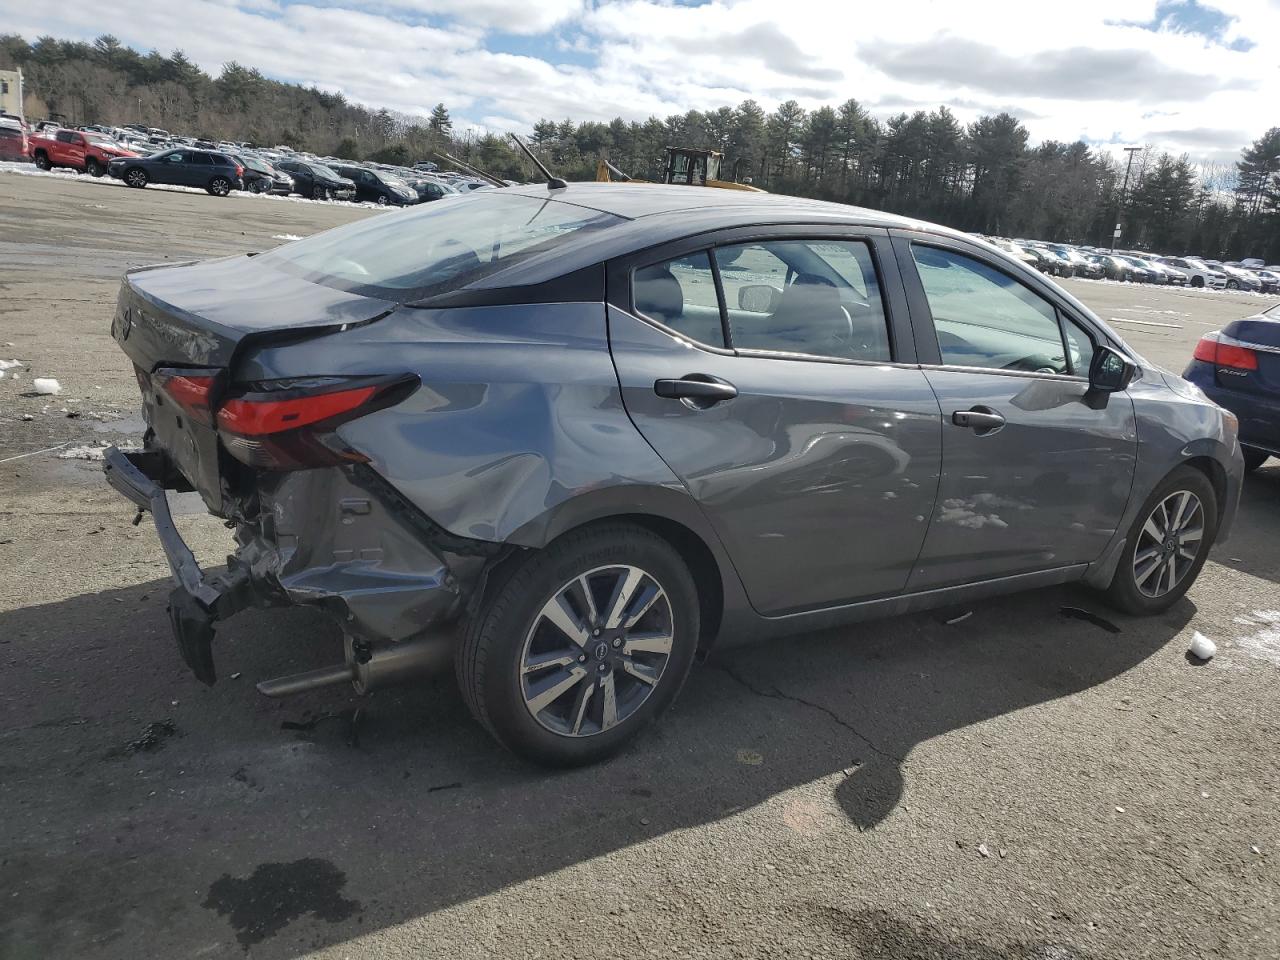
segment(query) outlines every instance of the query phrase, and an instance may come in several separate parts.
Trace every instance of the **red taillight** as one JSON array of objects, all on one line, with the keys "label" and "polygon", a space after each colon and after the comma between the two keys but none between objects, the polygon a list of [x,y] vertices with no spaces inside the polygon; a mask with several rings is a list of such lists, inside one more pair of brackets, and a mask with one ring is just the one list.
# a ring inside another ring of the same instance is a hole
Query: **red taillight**
[{"label": "red taillight", "polygon": [[1258,369],[1258,362],[1256,352],[1216,333],[1211,333],[1204,336],[1197,345],[1194,352],[1195,359],[1222,367],[1240,370],[1253,371]]},{"label": "red taillight", "polygon": [[219,435],[226,450],[235,458],[252,467],[270,470],[294,470],[368,460],[363,454],[344,445],[332,432],[344,423],[401,401],[417,385],[417,377],[373,378],[323,378],[265,383],[227,400],[217,412]]},{"label": "red taillight", "polygon": [[276,433],[321,422],[357,409],[375,393],[376,387],[367,386],[354,389],[288,399],[276,400],[244,397],[228,400],[218,412],[218,422],[221,429],[243,436],[253,437]]},{"label": "red taillight", "polygon": [[218,374],[194,373],[186,373],[162,369],[155,372],[151,378],[157,389],[162,391],[170,398],[195,422],[208,426],[213,423],[213,402],[218,380]]}]

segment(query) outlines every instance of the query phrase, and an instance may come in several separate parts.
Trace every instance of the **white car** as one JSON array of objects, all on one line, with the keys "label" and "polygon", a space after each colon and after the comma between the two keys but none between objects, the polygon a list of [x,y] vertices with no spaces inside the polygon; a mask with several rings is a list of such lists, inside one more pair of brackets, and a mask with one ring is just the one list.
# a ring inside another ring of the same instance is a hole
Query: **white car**
[{"label": "white car", "polygon": [[1225,274],[1209,266],[1200,259],[1192,257],[1177,258],[1171,257],[1156,258],[1158,263],[1179,270],[1187,275],[1189,287],[1207,287],[1213,289],[1224,289],[1227,284],[1227,279]]}]

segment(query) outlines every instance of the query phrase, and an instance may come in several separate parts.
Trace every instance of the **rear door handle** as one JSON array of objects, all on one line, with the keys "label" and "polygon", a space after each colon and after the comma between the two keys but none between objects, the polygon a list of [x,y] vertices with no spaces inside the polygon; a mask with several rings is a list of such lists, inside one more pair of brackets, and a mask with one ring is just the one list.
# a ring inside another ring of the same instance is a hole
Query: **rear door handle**
[{"label": "rear door handle", "polygon": [[654,391],[657,396],[670,399],[686,400],[700,408],[709,407],[719,402],[737,397],[739,391],[733,384],[722,379],[703,374],[691,374],[679,379],[657,379],[654,384]]},{"label": "rear door handle", "polygon": [[968,410],[952,412],[952,422],[955,426],[970,428],[980,435],[984,435],[995,432],[1006,424],[1006,420],[1002,415],[988,407],[979,405]]}]

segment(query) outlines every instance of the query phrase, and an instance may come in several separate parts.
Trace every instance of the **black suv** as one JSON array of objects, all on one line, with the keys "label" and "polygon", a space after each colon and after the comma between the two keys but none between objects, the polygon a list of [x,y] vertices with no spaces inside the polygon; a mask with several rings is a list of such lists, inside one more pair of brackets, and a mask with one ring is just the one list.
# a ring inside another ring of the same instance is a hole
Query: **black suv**
[{"label": "black suv", "polygon": [[340,199],[352,199],[355,195],[355,184],[323,164],[288,159],[276,162],[275,166],[289,174],[294,180],[294,192],[304,197],[320,200],[335,198]]},{"label": "black suv", "polygon": [[418,202],[418,193],[403,181],[393,175],[352,165],[342,165],[335,168],[340,175],[352,181],[355,186],[355,200],[362,202],[372,202],[383,206],[390,205],[403,206]]},{"label": "black suv", "polygon": [[200,187],[215,196],[226,196],[233,190],[243,189],[244,167],[226,154],[185,148],[169,150],[147,157],[115,158],[108,163],[108,174],[114,178],[123,180],[129,187],[144,188],[150,183]]}]

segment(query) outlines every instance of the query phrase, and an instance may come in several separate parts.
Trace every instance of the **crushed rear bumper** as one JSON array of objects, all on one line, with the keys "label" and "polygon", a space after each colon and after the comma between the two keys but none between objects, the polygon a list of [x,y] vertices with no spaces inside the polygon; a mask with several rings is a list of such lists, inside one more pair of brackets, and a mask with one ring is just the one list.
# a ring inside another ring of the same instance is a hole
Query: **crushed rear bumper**
[{"label": "crushed rear bumper", "polygon": [[144,511],[150,512],[175,584],[169,596],[168,612],[181,657],[201,682],[212,685],[216,679],[211,647],[214,621],[225,619],[254,603],[260,597],[249,567],[231,558],[226,572],[210,575],[202,570],[174,523],[167,499],[165,483],[174,486],[172,468],[162,451],[123,451],[111,446],[104,454],[104,473],[109,484],[139,508],[138,523]]}]

